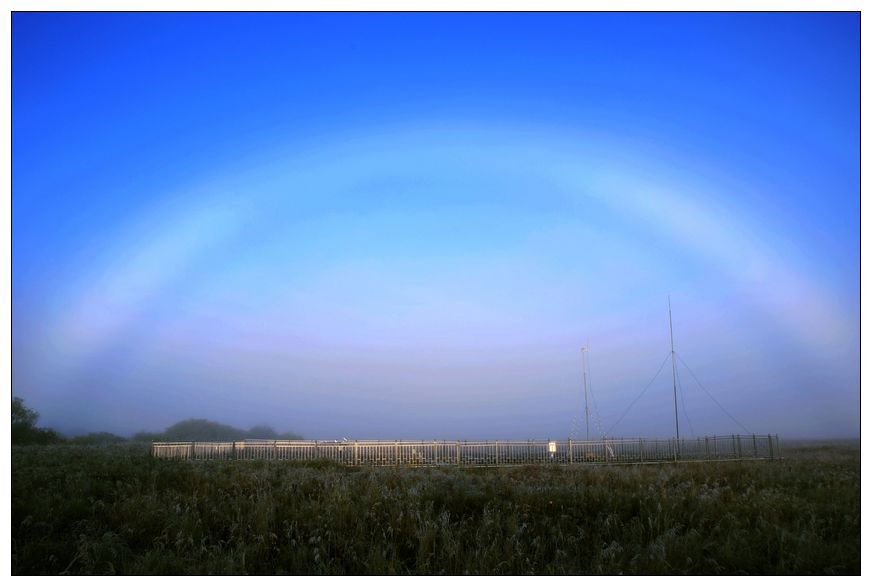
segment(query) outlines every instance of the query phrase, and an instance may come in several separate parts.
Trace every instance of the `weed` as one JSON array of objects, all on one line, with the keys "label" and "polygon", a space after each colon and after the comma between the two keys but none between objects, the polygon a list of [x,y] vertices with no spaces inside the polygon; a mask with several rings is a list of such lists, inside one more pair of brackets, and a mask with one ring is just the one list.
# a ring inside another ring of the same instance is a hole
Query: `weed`
[{"label": "weed", "polygon": [[666,464],[657,466],[577,467],[549,466],[478,470],[455,469],[345,468],[321,461],[303,465],[277,461],[171,461],[150,459],[146,445],[13,447],[12,488],[12,569],[14,574],[858,574],[860,570],[860,513],[859,450],[856,445],[785,447],[785,461]]}]

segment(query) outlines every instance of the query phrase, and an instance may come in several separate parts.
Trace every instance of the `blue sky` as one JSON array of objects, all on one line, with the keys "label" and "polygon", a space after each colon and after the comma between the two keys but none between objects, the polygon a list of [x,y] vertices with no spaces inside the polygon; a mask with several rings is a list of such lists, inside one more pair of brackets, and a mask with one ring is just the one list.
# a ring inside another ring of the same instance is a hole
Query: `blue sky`
[{"label": "blue sky", "polygon": [[[13,391],[41,413],[43,423],[68,431],[160,429],[184,417],[206,417],[242,426],[264,423],[313,437],[518,438],[577,436],[582,411],[580,346],[589,344],[598,427],[623,436],[672,434],[672,380],[667,368],[621,423],[613,426],[670,351],[665,298],[672,296],[677,351],[709,392],[749,430],[795,436],[859,435],[859,15],[850,13],[558,14],[13,14]],[[740,431],[680,366],[683,434]]]}]

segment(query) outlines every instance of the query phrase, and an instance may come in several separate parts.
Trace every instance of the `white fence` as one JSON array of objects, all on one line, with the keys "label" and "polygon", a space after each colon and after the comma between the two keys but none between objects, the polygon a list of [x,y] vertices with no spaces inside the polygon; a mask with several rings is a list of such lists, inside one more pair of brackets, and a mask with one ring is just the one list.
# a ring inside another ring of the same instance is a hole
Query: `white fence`
[{"label": "white fence", "polygon": [[389,465],[434,466],[440,465],[481,466],[523,465],[527,464],[644,463],[687,461],[781,459],[780,443],[777,435],[731,435],[686,439],[607,439],[591,441],[567,440],[493,441],[388,441],[380,440],[358,441],[250,440],[231,442],[155,442],[152,446],[152,455],[157,458],[184,459],[292,460],[301,461],[324,459],[347,465]]}]

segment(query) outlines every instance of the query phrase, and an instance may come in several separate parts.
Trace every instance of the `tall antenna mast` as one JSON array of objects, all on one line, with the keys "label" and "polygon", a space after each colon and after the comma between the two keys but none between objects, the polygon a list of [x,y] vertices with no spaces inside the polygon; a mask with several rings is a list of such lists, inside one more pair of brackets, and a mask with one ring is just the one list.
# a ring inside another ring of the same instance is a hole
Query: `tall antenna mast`
[{"label": "tall antenna mast", "polygon": [[589,418],[588,395],[588,387],[587,364],[586,354],[588,350],[587,345],[581,348],[582,354],[583,371],[584,387],[585,415],[586,440],[590,440],[589,433]]},{"label": "tall antenna mast", "polygon": [[670,296],[668,296],[669,317],[671,352],[672,359],[673,381],[674,408],[675,412],[675,420],[676,440],[680,439],[679,432],[677,400],[676,375],[676,367],[672,321],[671,302]]}]

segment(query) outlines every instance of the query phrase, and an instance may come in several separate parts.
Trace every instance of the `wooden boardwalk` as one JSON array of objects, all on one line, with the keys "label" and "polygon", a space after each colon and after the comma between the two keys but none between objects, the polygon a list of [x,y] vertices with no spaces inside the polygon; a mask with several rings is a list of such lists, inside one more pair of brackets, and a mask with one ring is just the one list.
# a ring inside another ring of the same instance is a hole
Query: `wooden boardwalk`
[{"label": "wooden boardwalk", "polygon": [[279,460],[302,461],[324,459],[352,466],[504,466],[538,464],[638,464],[681,461],[768,460],[781,458],[778,435],[730,435],[687,439],[612,439],[588,441],[573,440],[475,441],[344,440],[340,441],[272,440],[248,440],[232,442],[153,442],[151,454],[157,458],[193,460],[217,459],[230,460]]}]

